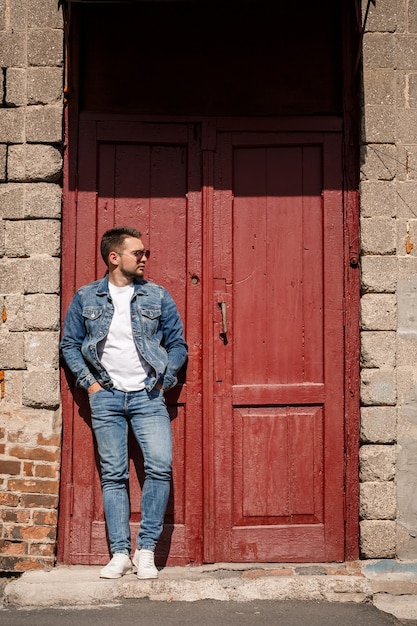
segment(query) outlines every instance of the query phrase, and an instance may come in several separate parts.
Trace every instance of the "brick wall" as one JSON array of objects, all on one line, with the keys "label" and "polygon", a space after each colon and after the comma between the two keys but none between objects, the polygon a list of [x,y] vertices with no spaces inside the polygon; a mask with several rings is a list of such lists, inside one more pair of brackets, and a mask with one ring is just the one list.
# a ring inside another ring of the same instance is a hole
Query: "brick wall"
[{"label": "brick wall", "polygon": [[[413,0],[379,0],[374,7],[371,3],[363,43],[363,98],[361,179],[360,192],[361,204],[362,286],[361,315],[361,361],[362,369],[361,390],[360,511],[361,553],[363,558],[392,557],[417,558],[417,510],[417,386],[417,125],[417,2]],[[362,6],[364,15],[368,1],[363,0]]]},{"label": "brick wall", "polygon": [[61,427],[58,352],[60,309],[60,259],[63,91],[63,35],[62,14],[57,0],[0,0],[0,91],[1,95],[0,118],[0,390],[0,571],[20,571],[54,564],[59,484]]}]

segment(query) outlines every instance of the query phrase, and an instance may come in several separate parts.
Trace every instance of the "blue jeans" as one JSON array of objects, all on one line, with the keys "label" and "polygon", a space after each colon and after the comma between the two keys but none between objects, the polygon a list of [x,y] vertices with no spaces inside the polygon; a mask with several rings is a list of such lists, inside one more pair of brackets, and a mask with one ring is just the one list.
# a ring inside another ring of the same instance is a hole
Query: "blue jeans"
[{"label": "blue jeans", "polygon": [[172,437],[170,419],[165,403],[162,391],[155,388],[151,391],[122,392],[115,389],[108,390],[104,389],[89,395],[93,430],[96,439],[100,462],[104,510],[111,553],[124,553],[130,556],[131,546],[129,522],[130,512],[127,484],[129,476],[128,440],[128,428],[130,427],[143,453],[145,478],[141,499],[141,520],[136,547],[154,550],[163,528],[164,517],[169,497],[172,471]]}]

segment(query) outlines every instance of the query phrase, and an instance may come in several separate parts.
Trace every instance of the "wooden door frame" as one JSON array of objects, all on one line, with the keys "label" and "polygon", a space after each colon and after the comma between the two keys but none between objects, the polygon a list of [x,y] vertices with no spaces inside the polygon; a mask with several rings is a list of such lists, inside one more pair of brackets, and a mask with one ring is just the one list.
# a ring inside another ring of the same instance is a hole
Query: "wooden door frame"
[{"label": "wooden door frame", "polygon": [[[354,33],[353,4],[344,3],[343,54],[344,63],[343,130],[343,151],[344,279],[345,325],[344,331],[345,395],[344,421],[345,432],[345,560],[356,560],[359,555],[359,478],[358,473],[360,406],[359,372],[360,344],[359,324],[360,314],[359,227],[359,201],[358,188],[359,166],[359,75],[356,61],[360,37]],[[75,234],[75,218],[77,202],[77,177],[79,108],[77,71],[78,61],[77,28],[70,29],[68,15],[64,16],[66,36],[66,75],[64,93],[66,105],[64,115],[65,130],[64,145],[62,236],[62,255],[74,255],[72,247]],[[202,145],[203,155],[203,166],[207,182],[213,179],[212,143],[215,134],[216,126],[221,127],[225,124],[237,128],[248,121],[240,119],[167,118],[139,116],[134,118],[139,121],[179,122],[183,121],[201,123],[206,143]],[[61,480],[58,528],[57,559],[61,563],[69,563],[69,540],[72,499],[72,485]],[[277,128],[282,128],[285,122],[285,130],[330,130],[330,126],[336,123],[340,126],[341,118],[277,118],[267,120],[263,118],[255,119],[260,130],[273,121]],[[62,448],[61,476],[72,476],[72,456],[71,425],[63,421],[64,436]],[[72,415],[72,397],[67,381],[64,368],[61,368],[62,416]],[[204,286],[210,284],[210,265],[207,261],[208,250],[212,249],[211,234],[203,251],[203,276]],[[203,326],[203,341],[209,350],[207,362],[212,362],[213,357],[210,325],[205,319]],[[202,191],[203,207],[210,207],[212,190],[208,184]],[[203,292],[203,311],[211,311],[211,287],[209,294],[206,286]],[[203,363],[202,375],[209,385],[213,378],[212,369]],[[62,276],[61,282],[71,280],[71,289],[67,287],[66,294],[75,290],[74,273],[70,276]],[[203,398],[203,411],[212,411],[212,398]],[[210,211],[205,211],[203,227],[209,234]],[[61,298],[61,305],[63,314],[69,303],[68,298]],[[210,469],[210,459],[205,458],[207,475]],[[206,521],[205,532],[210,534],[210,520]],[[116,116],[127,120],[135,116]],[[115,119],[110,114],[99,118]],[[211,437],[214,433],[206,432],[205,437]],[[250,124],[254,124],[254,118],[250,118]]]}]

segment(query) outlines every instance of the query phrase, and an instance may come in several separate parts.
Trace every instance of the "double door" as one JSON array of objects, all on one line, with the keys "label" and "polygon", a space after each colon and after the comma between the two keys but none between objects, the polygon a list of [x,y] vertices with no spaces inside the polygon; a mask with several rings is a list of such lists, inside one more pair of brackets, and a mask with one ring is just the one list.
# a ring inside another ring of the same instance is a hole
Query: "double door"
[{"label": "double door", "polygon": [[[344,414],[343,225],[340,133],[338,127],[302,131],[266,121],[212,120],[193,123],[147,123],[134,119],[97,119],[87,114],[80,120],[76,183],[64,210],[63,314],[76,288],[104,275],[105,267],[99,255],[99,240],[105,229],[124,224],[140,229],[145,246],[151,249],[146,278],[164,285],[176,301],[184,323],[189,352],[188,366],[180,372],[180,384],[167,395],[174,438],[173,484],[163,534],[157,548],[157,562],[179,565],[208,562],[324,562],[344,559]],[[84,392],[74,389],[71,376],[63,374],[64,431],[59,550],[59,560],[68,563],[100,564],[109,560],[96,454]],[[138,530],[143,472],[140,452],[132,440],[130,489],[132,538]]]}]

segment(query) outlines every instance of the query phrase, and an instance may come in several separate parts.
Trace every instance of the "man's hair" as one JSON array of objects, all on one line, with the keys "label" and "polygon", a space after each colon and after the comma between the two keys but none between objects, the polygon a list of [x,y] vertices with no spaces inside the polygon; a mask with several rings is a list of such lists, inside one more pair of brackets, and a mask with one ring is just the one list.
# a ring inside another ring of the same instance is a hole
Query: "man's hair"
[{"label": "man's hair", "polygon": [[122,248],[126,238],[131,237],[141,239],[141,232],[134,228],[121,226],[123,227],[116,227],[109,230],[104,233],[101,240],[100,249],[101,255],[106,265],[109,266],[108,256],[111,251]]}]

